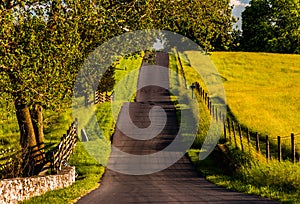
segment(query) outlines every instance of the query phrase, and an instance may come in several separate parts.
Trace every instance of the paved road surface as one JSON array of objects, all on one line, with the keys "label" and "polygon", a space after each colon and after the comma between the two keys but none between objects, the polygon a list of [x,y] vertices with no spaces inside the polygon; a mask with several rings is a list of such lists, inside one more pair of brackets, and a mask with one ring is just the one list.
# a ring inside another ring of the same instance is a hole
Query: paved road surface
[{"label": "paved road surface", "polygon": [[[179,161],[162,171],[145,175],[129,175],[120,173],[107,169],[102,181],[100,187],[78,201],[79,204],[108,203],[230,203],[261,203],[276,203],[256,196],[245,195],[241,193],[233,192],[219,187],[207,181],[201,176],[196,171],[186,156],[183,156]],[[151,154],[158,152],[166,147],[172,142],[178,131],[176,115],[174,107],[169,100],[169,96],[167,88],[169,81],[167,68],[163,71],[154,67],[143,66],[140,71],[138,87],[145,87],[138,91],[136,102],[124,104],[119,116],[117,123],[118,123],[113,139],[113,145],[124,152],[141,156]],[[122,156],[116,151],[112,151],[109,163],[113,168],[123,172],[125,171],[137,173],[147,169],[153,170],[160,167],[161,163],[168,160],[168,155],[163,158],[154,158],[150,161],[138,160],[132,160],[127,156]],[[153,112],[152,116],[162,123],[150,124],[149,110],[156,104],[165,109],[167,117],[166,121],[162,120],[159,110]],[[142,134],[136,131],[130,120],[139,128],[147,128],[150,126],[155,126],[154,130],[162,128],[159,126],[163,123],[164,128],[157,136],[152,138],[151,132]],[[156,60],[156,64],[167,67],[168,63],[168,55],[159,53]],[[158,84],[166,89],[156,86],[145,86],[151,84]],[[147,140],[134,139],[139,137],[148,137]],[[152,164],[147,166],[147,161]],[[134,138],[125,135],[133,135]]]}]

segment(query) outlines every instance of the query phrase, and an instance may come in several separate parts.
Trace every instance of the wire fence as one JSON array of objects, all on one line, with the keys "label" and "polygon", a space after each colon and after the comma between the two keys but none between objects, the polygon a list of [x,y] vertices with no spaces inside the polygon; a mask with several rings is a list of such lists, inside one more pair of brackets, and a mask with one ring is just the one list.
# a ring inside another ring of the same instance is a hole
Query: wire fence
[{"label": "wire fence", "polygon": [[223,132],[224,140],[233,143],[235,147],[241,149],[243,152],[255,150],[256,154],[264,154],[267,159],[275,158],[279,161],[285,160],[289,160],[295,162],[299,160],[299,156],[298,152],[300,151],[300,133],[291,133],[290,135],[280,136],[278,134],[277,138],[270,138],[267,134],[266,136],[260,135],[256,132],[252,132],[248,128],[241,124],[234,118],[233,114],[225,115],[222,111],[218,109],[218,104],[214,104],[213,101],[203,87],[201,87],[199,83],[195,81],[194,85],[195,89],[202,100],[205,104],[213,120],[223,123]]}]

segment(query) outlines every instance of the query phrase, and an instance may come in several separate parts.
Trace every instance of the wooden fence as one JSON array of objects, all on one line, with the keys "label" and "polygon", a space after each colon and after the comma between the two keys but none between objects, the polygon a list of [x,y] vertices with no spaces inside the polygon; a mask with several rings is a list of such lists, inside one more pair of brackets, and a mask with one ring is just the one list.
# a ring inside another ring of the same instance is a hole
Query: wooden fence
[{"label": "wooden fence", "polygon": [[[296,134],[292,133],[288,136],[279,136],[274,139],[268,136],[264,136],[260,135],[256,132],[252,132],[246,127],[238,123],[230,112],[226,115],[219,110],[218,109],[218,105],[213,103],[207,92],[202,88],[198,82],[194,82],[195,89],[205,104],[208,109],[212,119],[217,121],[223,123],[223,133],[225,141],[233,143],[235,147],[240,149],[244,152],[246,151],[250,151],[253,149],[259,154],[264,154],[267,159],[275,158],[281,161],[284,159],[288,159],[292,161],[292,162],[296,162],[298,157],[297,153],[300,149],[300,141],[297,142],[296,138],[299,137],[300,139],[300,133]],[[284,142],[282,140],[290,140]]]},{"label": "wooden fence", "polygon": [[[60,142],[54,149],[54,150],[46,154],[50,154],[50,161],[46,162],[44,157],[41,157],[41,150],[38,149],[38,147],[32,147],[33,150],[24,149],[22,150],[10,148],[4,149],[0,149],[0,179],[17,177],[24,176],[36,175],[36,172],[39,175],[45,175],[48,170],[51,169],[51,172],[54,173],[61,170],[63,166],[69,159],[75,147],[76,143],[78,139],[78,123],[77,118],[71,125],[67,131],[67,133],[63,135]],[[25,156],[24,151],[28,154],[32,154],[36,157],[40,158],[42,163],[46,163],[40,172],[37,172],[34,168],[33,160],[29,160],[25,158],[33,158]]]},{"label": "wooden fence", "polygon": [[76,145],[78,138],[78,122],[76,118],[75,120],[71,125],[67,131],[67,133],[63,135],[60,142],[52,153],[51,170],[52,172],[56,172],[61,170],[64,165],[69,159]]},{"label": "wooden fence", "polygon": [[39,149],[38,145],[33,147],[20,149],[9,148],[0,150],[0,179],[8,178],[21,177],[25,177],[35,175],[38,173],[40,166],[35,164],[41,164],[41,165],[45,162],[45,158],[43,152],[43,150]]},{"label": "wooden fence", "polygon": [[96,91],[95,94],[95,99],[94,104],[100,104],[98,103],[108,102],[112,101],[112,95],[110,95],[110,96],[105,93],[101,93],[98,91]]}]

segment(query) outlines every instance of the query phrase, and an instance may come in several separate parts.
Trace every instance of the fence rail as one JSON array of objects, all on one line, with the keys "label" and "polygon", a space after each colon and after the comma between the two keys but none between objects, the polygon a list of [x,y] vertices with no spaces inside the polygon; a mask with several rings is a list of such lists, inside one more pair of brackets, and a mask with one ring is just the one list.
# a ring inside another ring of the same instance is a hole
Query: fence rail
[{"label": "fence rail", "polygon": [[78,121],[76,118],[75,121],[72,123],[67,131],[67,133],[62,136],[61,139],[60,143],[54,148],[54,150],[50,152],[50,161],[47,162],[42,169],[39,174],[40,175],[45,175],[48,170],[51,169],[51,173],[57,173],[57,172],[62,170],[62,168],[66,163],[69,159],[75,147],[78,140]]},{"label": "fence rail", "polygon": [[64,134],[62,138],[55,151],[52,153],[53,155],[51,169],[52,167],[52,171],[56,172],[61,170],[64,164],[64,163],[68,161],[76,145],[78,138],[78,123],[77,118],[71,125],[67,131],[67,134]]},{"label": "fence rail", "polygon": [[[33,147],[27,148],[21,150],[12,148],[0,149],[0,179],[17,177],[22,176],[30,176],[34,171],[34,174],[39,173],[38,175],[45,175],[48,170],[51,169],[51,172],[54,173],[60,171],[65,163],[68,161],[75,147],[78,137],[78,123],[77,118],[70,126],[66,134],[63,135],[59,144],[55,147],[53,151],[46,153],[49,154],[50,152],[50,159],[46,162],[44,155],[44,150],[39,149],[39,145]],[[40,162],[41,164],[45,164],[41,171],[34,169],[36,162]],[[27,157],[29,153],[33,156]]]},{"label": "fence rail", "polygon": [[105,93],[101,93],[98,91],[96,91],[95,94],[95,99],[94,103],[97,104],[101,103],[108,102],[112,101],[112,95],[110,95],[110,96]]},{"label": "fence rail", "polygon": [[253,149],[259,154],[265,154],[266,159],[277,158],[279,162],[285,159],[289,159],[293,162],[296,162],[298,158],[297,151],[300,151],[300,139],[297,142],[296,138],[300,138],[300,132],[296,134],[292,133],[288,136],[277,136],[277,138],[271,138],[267,135],[264,137],[256,132],[252,132],[247,128],[239,123],[232,117],[226,116],[219,110],[217,105],[213,103],[207,92],[202,88],[198,82],[194,82],[195,89],[205,104],[208,109],[211,116],[213,120],[223,123],[223,133],[225,141],[234,143],[236,148],[240,148],[243,152],[247,151],[251,151]]}]

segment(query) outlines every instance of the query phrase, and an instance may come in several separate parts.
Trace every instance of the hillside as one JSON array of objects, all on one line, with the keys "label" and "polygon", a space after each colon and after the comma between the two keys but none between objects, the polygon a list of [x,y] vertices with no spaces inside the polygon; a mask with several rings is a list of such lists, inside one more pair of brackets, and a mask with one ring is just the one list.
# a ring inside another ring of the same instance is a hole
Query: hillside
[{"label": "hillside", "polygon": [[[240,122],[255,131],[275,137],[279,135],[283,136],[288,135],[292,132],[296,133],[300,133],[300,81],[300,55],[275,54],[263,53],[229,52],[213,52],[211,58],[219,72],[223,80],[226,93],[227,103],[234,114]],[[188,54],[190,61],[197,60],[192,54]]]}]

